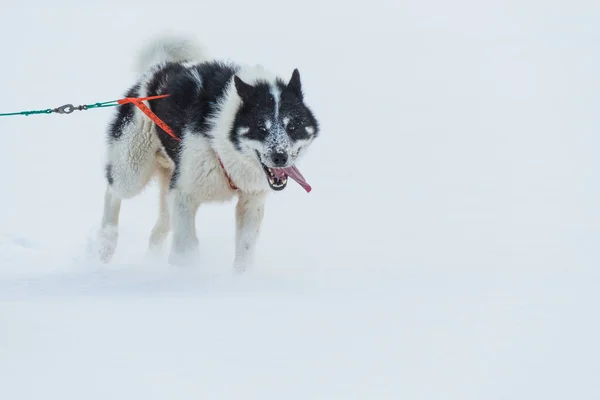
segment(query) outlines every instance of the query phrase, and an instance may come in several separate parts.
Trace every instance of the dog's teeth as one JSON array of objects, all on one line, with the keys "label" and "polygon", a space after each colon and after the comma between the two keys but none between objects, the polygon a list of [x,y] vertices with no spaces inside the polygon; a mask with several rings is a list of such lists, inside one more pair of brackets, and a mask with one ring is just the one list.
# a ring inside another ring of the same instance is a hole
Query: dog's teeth
[{"label": "dog's teeth", "polygon": [[268,181],[273,188],[280,188],[284,187],[287,183],[287,176],[278,176],[273,172],[271,168],[266,168]]}]

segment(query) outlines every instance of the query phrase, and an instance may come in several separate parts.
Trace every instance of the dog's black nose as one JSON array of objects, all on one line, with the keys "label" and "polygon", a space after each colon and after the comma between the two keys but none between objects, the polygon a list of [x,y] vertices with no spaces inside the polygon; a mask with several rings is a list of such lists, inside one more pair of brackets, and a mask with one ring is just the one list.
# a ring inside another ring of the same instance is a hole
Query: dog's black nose
[{"label": "dog's black nose", "polygon": [[276,167],[280,167],[286,164],[288,159],[288,157],[287,153],[282,153],[276,152],[271,155],[271,158]]}]

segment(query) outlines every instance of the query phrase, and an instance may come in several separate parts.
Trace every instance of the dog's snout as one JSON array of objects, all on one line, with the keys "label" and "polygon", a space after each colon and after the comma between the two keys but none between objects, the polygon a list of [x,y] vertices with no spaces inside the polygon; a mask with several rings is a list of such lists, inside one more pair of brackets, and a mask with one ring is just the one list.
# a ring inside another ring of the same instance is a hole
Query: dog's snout
[{"label": "dog's snout", "polygon": [[276,152],[271,155],[272,162],[273,162],[275,166],[280,167],[286,164],[288,160],[288,156],[287,153],[281,152]]}]

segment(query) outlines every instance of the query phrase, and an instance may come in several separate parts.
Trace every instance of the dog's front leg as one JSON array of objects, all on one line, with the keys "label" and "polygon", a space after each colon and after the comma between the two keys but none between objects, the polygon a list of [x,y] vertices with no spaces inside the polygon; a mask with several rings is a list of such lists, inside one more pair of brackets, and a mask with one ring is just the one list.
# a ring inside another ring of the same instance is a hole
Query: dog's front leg
[{"label": "dog's front leg", "polygon": [[236,252],[234,264],[234,270],[238,272],[243,272],[252,265],[255,245],[260,231],[260,227],[264,216],[264,211],[265,195],[251,195],[240,193],[236,209]]},{"label": "dog's front leg", "polygon": [[177,265],[190,265],[196,261],[198,254],[198,241],[195,230],[195,218],[199,204],[189,195],[183,192],[180,189],[176,188],[169,193],[169,204],[173,233],[173,238],[171,252],[169,259],[169,263]]}]

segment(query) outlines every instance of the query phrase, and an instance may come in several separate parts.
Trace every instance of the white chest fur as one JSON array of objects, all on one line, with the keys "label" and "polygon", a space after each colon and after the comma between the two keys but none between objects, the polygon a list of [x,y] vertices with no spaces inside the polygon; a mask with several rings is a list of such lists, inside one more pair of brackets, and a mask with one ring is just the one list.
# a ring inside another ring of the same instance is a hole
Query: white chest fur
[{"label": "white chest fur", "polygon": [[263,172],[257,165],[233,148],[213,148],[209,140],[199,135],[188,135],[184,141],[180,157],[179,174],[177,185],[180,189],[191,195],[200,202],[225,201],[229,200],[236,195],[236,191],[232,190],[224,170],[218,163],[217,154],[218,153],[228,174],[237,188],[241,191],[247,193],[262,193],[267,192],[269,188]]}]

